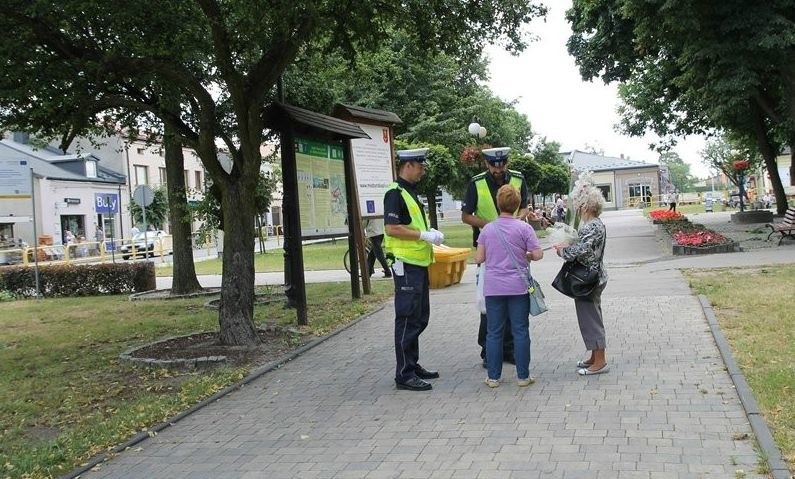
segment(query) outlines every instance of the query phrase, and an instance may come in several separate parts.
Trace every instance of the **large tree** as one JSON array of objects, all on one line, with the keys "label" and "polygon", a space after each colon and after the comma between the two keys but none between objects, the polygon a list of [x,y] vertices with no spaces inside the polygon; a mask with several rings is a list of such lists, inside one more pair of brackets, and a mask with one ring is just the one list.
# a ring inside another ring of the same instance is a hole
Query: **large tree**
[{"label": "large tree", "polygon": [[691,191],[695,183],[695,179],[690,172],[690,165],[684,162],[682,158],[675,152],[667,151],[660,154],[659,163],[668,167],[668,177],[670,181],[678,191],[683,192]]},{"label": "large tree", "polygon": [[600,76],[606,81],[624,81],[630,85],[624,92],[630,100],[625,118],[629,117],[628,130],[636,135],[648,129],[664,135],[677,135],[712,129],[728,130],[762,155],[774,186],[779,208],[786,208],[786,200],[775,163],[777,144],[782,141],[792,144],[795,137],[795,27],[795,1],[757,2],[730,0],[716,3],[705,0],[576,0],[568,14],[574,32],[569,41],[569,50],[576,58],[584,79]]},{"label": "large tree", "polygon": [[[62,119],[75,110],[83,115],[82,124],[94,124],[100,115],[129,117],[149,112],[171,127],[198,155],[214,184],[220,189],[225,235],[221,305],[219,311],[220,341],[229,345],[252,345],[259,341],[253,323],[254,278],[253,197],[261,160],[259,152],[269,120],[265,113],[276,80],[307,44],[323,38],[329,49],[342,49],[350,59],[357,52],[378,45],[390,28],[406,31],[420,51],[438,49],[461,54],[479,54],[486,42],[501,42],[514,51],[525,47],[521,26],[544,11],[533,3],[515,0],[486,0],[481,2],[306,0],[275,2],[260,0],[190,0],[119,2],[92,0],[53,2],[49,0],[7,0],[0,14],[0,56],[4,71],[0,79],[0,123],[37,131],[62,132]],[[216,140],[223,142],[233,161],[231,172],[225,172],[217,158]],[[79,106],[90,102],[95,115],[85,115]]]},{"label": "large tree", "polygon": [[[526,116],[516,111],[513,103],[502,100],[492,93],[484,83],[488,80],[487,62],[482,55],[458,55],[454,52],[442,51],[422,54],[404,32],[392,31],[385,43],[375,52],[358,58],[352,63],[347,63],[341,55],[331,55],[319,49],[308,49],[287,71],[285,77],[286,95],[289,102],[322,112],[330,111],[335,103],[340,102],[386,110],[396,113],[404,121],[394,129],[398,138],[410,143],[426,143],[444,146],[456,156],[475,140],[467,133],[467,127],[475,115],[487,129],[488,134],[481,142],[496,146],[509,146],[519,151],[527,151],[532,134],[530,123]],[[478,163],[469,167],[459,162],[455,165],[446,189],[455,195],[461,196],[471,176],[483,170],[484,166]]]}]

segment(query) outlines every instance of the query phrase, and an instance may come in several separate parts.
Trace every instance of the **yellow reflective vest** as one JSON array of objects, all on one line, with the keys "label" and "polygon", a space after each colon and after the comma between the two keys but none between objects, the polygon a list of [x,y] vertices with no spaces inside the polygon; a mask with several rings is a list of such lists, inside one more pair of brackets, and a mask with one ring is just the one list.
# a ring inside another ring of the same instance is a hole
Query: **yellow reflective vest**
[{"label": "yellow reflective vest", "polygon": [[[432,244],[418,239],[404,239],[391,236],[385,232],[384,248],[387,253],[391,253],[397,258],[409,264],[420,266],[428,266],[434,261]],[[411,220],[411,224],[404,225],[411,229],[419,231],[429,231],[428,226],[429,222],[421,205],[412,197],[410,193],[400,186],[395,181],[389,185],[387,192],[397,188],[401,193],[401,195],[408,208]]]},{"label": "yellow reflective vest", "polygon": [[[473,177],[475,183],[477,195],[477,203],[474,215],[488,222],[495,220],[499,216],[499,212],[489,189],[486,178],[487,171]],[[521,192],[523,177],[518,171],[508,170],[510,174],[509,184],[515,187]],[[518,208],[514,215],[518,215]]]}]

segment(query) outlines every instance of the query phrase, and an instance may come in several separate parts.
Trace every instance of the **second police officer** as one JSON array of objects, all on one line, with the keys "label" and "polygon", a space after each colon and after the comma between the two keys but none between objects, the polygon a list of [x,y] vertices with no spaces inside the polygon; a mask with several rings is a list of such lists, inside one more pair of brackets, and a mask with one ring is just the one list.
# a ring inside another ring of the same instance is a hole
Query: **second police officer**
[{"label": "second police officer", "polygon": [[[484,149],[482,152],[486,160],[487,171],[474,176],[469,183],[462,206],[462,221],[473,228],[473,246],[477,248],[480,229],[499,216],[496,199],[497,192],[501,185],[509,184],[515,187],[520,191],[521,201],[518,209],[514,214],[524,221],[529,216],[528,203],[528,189],[523,175],[519,172],[507,168],[510,147]],[[481,348],[480,355],[483,361],[483,368],[487,367],[486,356],[486,344],[487,324],[486,315],[481,313],[478,335],[478,343]],[[514,363],[513,349],[513,338],[510,328],[506,328],[503,343],[503,359],[510,363]]]},{"label": "second police officer", "polygon": [[397,181],[391,184],[384,196],[385,251],[395,258],[392,268],[395,291],[395,328],[394,335],[396,359],[395,383],[398,389],[421,391],[432,389],[432,385],[425,380],[440,377],[437,371],[427,370],[419,364],[419,337],[428,325],[430,311],[428,266],[434,262],[433,245],[440,245],[444,239],[443,233],[429,227],[428,219],[416,192],[416,185],[425,174],[426,155],[428,148],[397,151],[399,169]]}]

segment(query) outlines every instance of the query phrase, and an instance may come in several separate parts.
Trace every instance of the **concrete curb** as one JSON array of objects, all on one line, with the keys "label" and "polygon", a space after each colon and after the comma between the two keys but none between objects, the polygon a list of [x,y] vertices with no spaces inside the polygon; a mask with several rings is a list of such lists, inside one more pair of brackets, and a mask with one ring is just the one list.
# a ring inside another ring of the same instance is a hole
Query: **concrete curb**
[{"label": "concrete curb", "polygon": [[146,431],[139,433],[122,443],[111,448],[106,452],[93,457],[86,463],[59,477],[58,479],[74,479],[98,465],[110,459],[115,455],[155,435],[166,428],[175,424],[182,419],[202,409],[210,404],[239,389],[271,371],[278,368],[351,327],[383,310],[385,304],[344,325],[336,330],[297,349],[274,361],[252,371],[248,376],[199,402],[188,409],[165,421],[154,425]]},{"label": "concrete curb", "polygon": [[760,448],[765,457],[770,468],[773,479],[793,479],[786,464],[782,459],[780,452],[753,396],[752,392],[732,355],[730,345],[721,331],[713,310],[706,296],[700,294],[698,298],[717,346],[736,389]]}]

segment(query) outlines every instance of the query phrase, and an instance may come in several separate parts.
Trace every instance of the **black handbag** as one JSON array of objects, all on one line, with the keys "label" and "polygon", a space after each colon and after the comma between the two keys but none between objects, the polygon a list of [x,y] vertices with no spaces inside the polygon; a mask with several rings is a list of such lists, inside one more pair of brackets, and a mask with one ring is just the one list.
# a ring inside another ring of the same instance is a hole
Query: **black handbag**
[{"label": "black handbag", "polygon": [[[566,261],[552,283],[553,287],[564,295],[577,299],[584,299],[590,297],[599,282],[600,273],[599,268],[590,268],[575,260],[576,261]],[[601,253],[603,256],[606,241],[606,238],[602,245]]]},{"label": "black handbag", "polygon": [[598,268],[592,269],[576,261],[566,261],[552,283],[553,287],[564,295],[574,298],[585,298],[591,295],[598,284],[599,280],[599,272]]}]

